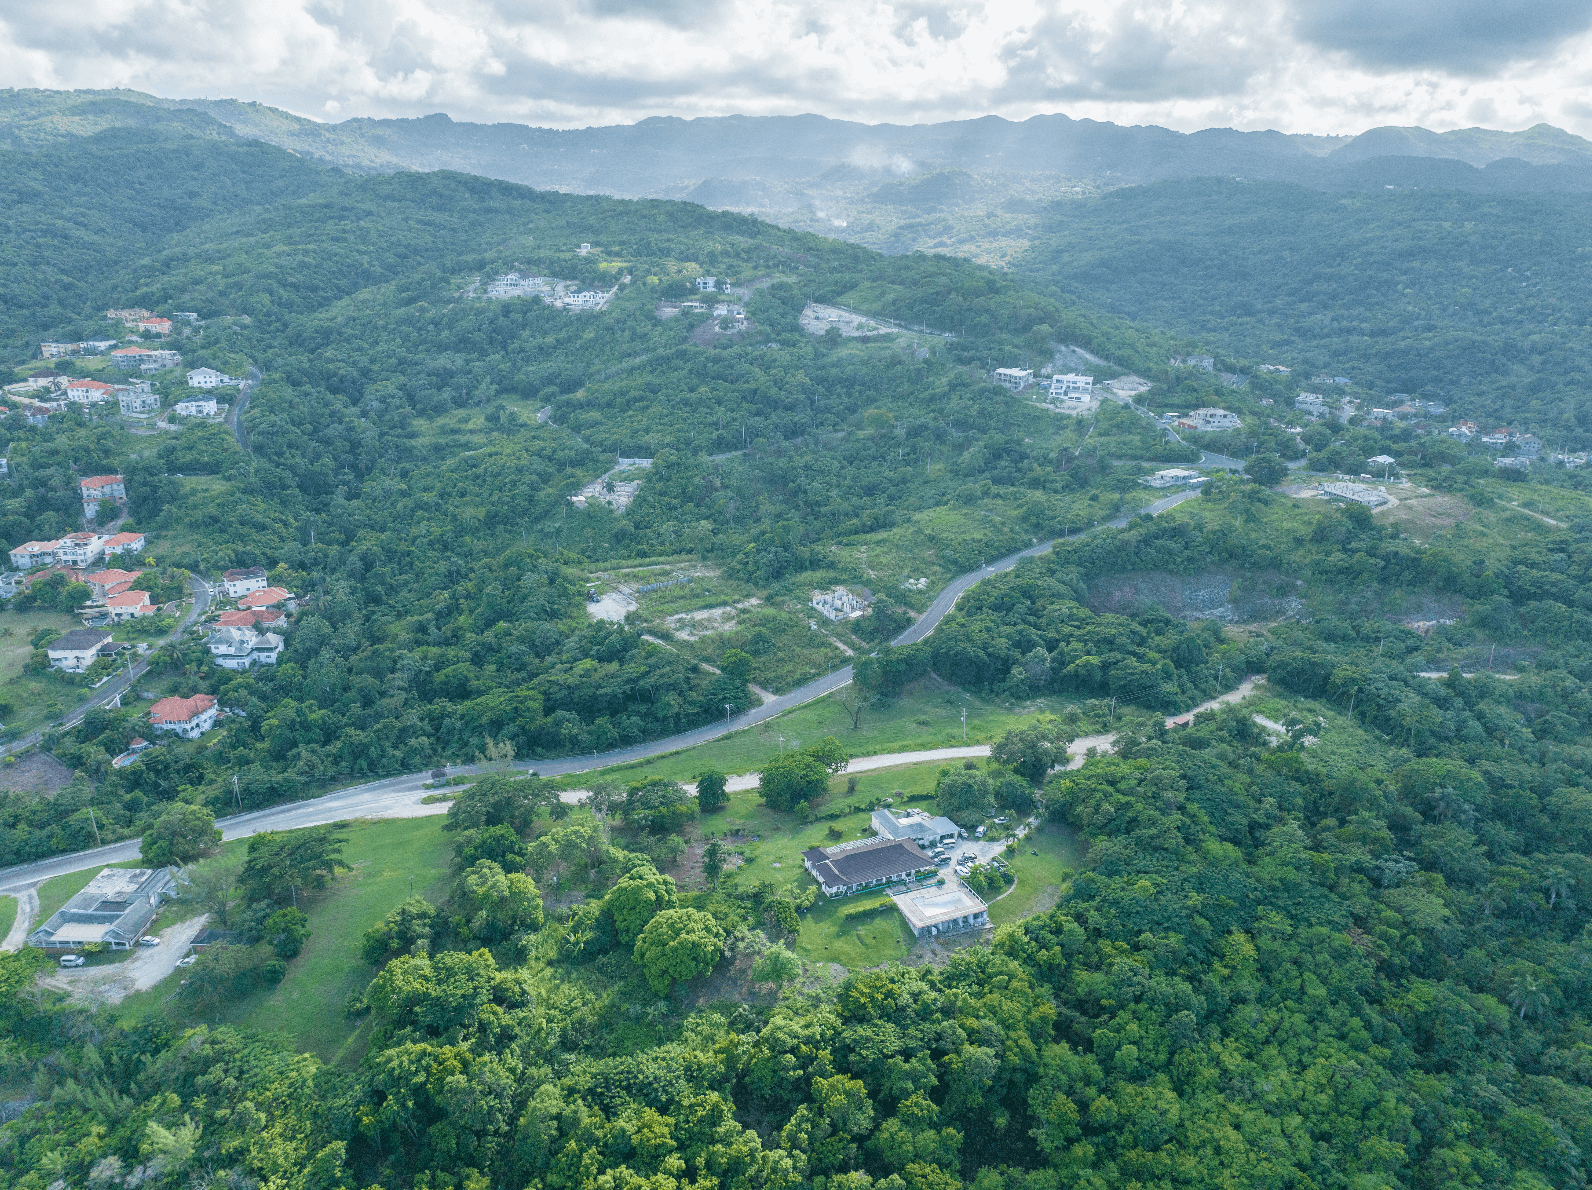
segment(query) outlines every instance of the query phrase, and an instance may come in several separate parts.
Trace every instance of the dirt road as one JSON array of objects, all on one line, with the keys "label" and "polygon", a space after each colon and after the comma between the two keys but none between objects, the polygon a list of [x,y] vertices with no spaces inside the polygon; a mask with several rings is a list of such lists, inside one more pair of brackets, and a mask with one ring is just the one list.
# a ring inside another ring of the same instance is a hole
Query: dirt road
[{"label": "dirt road", "polygon": [[43,985],[68,992],[76,1001],[117,1004],[129,994],[151,988],[172,974],[178,961],[188,953],[189,944],[206,923],[208,916],[203,914],[160,931],[161,946],[155,947],[138,947],[133,954],[122,962],[74,969],[57,968],[39,978]]}]

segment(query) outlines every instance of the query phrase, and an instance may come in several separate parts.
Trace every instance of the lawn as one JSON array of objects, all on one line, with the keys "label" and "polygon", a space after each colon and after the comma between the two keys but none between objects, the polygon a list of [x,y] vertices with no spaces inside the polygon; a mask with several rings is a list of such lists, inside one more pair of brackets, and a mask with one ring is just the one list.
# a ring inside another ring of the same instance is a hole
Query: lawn
[{"label": "lawn", "polygon": [[46,626],[64,633],[79,625],[74,618],[63,613],[39,611],[18,612],[12,611],[0,616],[0,699],[11,705],[3,714],[6,731],[12,735],[24,734],[76,705],[83,696],[83,688],[78,681],[55,672],[45,675],[25,674],[22,669],[34,650],[30,640]]},{"label": "lawn", "polygon": [[[655,777],[689,782],[702,769],[715,768],[731,774],[755,771],[782,747],[797,747],[833,734],[851,756],[862,756],[991,742],[1043,713],[1056,714],[1075,699],[1047,698],[1011,705],[964,693],[930,678],[915,684],[894,701],[862,710],[860,727],[853,729],[851,716],[836,695],[828,695],[745,730],[699,746],[640,761],[557,779],[561,788],[583,789],[596,779],[610,779],[629,784]],[[965,741],[961,714],[966,709]]]},{"label": "lawn", "polygon": [[0,939],[4,938],[9,932],[15,922],[19,906],[17,899],[11,896],[2,896],[0,900]]},{"label": "lawn", "polygon": [[[311,936],[300,955],[289,963],[287,976],[280,985],[244,998],[222,1016],[222,1021],[280,1037],[296,1052],[311,1051],[328,1061],[357,1060],[354,1043],[356,1026],[343,1016],[349,995],[364,990],[375,971],[359,957],[361,935],[413,892],[438,903],[444,898],[452,843],[442,832],[443,817],[358,821],[337,829],[347,840],[343,854],[354,870],[339,875],[329,890],[300,900],[310,919]],[[176,1003],[163,1004],[171,989],[158,988],[128,998],[120,1008],[125,1020],[161,1013],[170,1014],[176,1023],[191,1023]],[[247,848],[245,841],[229,844],[228,850]]]},{"label": "lawn", "polygon": [[990,922],[996,926],[1021,920],[1054,907],[1067,880],[1082,866],[1085,848],[1070,827],[1046,822],[1018,841],[1016,855],[1008,853],[1006,860],[1017,881],[1013,889],[990,906]]}]

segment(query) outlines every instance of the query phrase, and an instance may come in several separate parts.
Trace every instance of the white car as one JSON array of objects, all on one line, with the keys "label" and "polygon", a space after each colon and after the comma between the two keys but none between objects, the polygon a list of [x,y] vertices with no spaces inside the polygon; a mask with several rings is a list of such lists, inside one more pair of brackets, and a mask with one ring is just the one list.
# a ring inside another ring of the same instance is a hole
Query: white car
[{"label": "white car", "polygon": [[144,936],[139,939],[139,945],[152,947],[161,945],[160,938],[153,936]]},{"label": "white car", "polygon": [[60,966],[64,968],[74,968],[83,966],[86,962],[86,957],[78,954],[68,954],[62,956],[59,960]]},{"label": "white car", "polygon": [[993,822],[998,825],[1003,825],[1005,824],[1010,820],[1005,816],[1004,816],[994,818]]},{"label": "white car", "polygon": [[985,835],[988,827],[980,826],[975,833],[977,838],[982,839]]},{"label": "white car", "polygon": [[189,967],[195,963],[197,956],[190,954],[177,961],[175,965],[178,967]]}]

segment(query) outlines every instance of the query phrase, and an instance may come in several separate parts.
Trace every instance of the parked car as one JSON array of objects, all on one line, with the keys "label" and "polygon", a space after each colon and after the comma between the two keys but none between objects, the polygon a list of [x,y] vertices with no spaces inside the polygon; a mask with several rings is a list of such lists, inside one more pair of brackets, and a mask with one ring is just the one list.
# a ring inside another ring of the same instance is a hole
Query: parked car
[{"label": "parked car", "polygon": [[59,960],[60,966],[64,968],[74,968],[83,966],[86,962],[86,957],[78,954],[68,954],[62,956]]},{"label": "parked car", "polygon": [[144,936],[139,939],[139,945],[152,947],[158,946],[162,943],[159,938],[154,936]]},{"label": "parked car", "polygon": [[988,828],[984,826],[979,826],[976,831],[975,834],[977,838],[982,839],[985,835]]},{"label": "parked car", "polygon": [[1005,825],[1010,819],[1006,816],[995,817],[993,822],[998,825]]},{"label": "parked car", "polygon": [[197,956],[190,954],[177,961],[176,967],[187,967],[193,965],[196,960]]}]

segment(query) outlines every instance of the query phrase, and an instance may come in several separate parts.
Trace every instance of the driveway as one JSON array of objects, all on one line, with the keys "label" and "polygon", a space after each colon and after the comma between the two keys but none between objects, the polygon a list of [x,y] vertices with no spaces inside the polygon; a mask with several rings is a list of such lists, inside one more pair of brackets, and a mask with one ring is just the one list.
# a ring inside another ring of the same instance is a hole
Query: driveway
[{"label": "driveway", "polygon": [[202,915],[166,928],[157,934],[162,941],[159,947],[138,947],[130,957],[119,963],[68,969],[58,967],[40,976],[39,982],[45,986],[68,992],[75,1000],[116,1005],[130,993],[150,989],[173,973],[179,960],[187,954],[191,941],[205,925],[208,915]]}]

